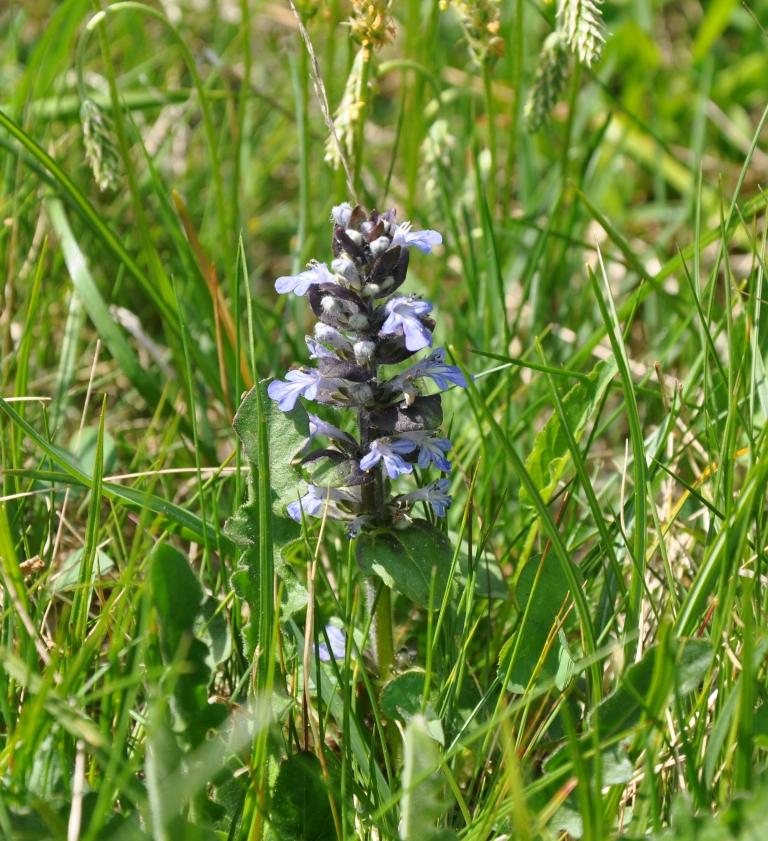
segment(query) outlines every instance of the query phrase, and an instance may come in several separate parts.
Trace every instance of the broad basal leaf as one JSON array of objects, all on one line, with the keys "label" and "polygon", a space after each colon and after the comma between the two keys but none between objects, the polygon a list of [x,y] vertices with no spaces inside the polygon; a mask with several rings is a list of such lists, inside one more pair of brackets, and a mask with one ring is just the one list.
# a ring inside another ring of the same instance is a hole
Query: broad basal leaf
[{"label": "broad basal leaf", "polygon": [[503,680],[509,671],[508,690],[516,692],[524,692],[534,674],[540,679],[555,677],[558,671],[558,658],[559,644],[555,637],[541,664],[539,662],[543,655],[548,638],[554,633],[554,625],[568,592],[568,586],[557,558],[550,552],[542,558],[534,557],[526,565],[519,577],[516,593],[518,605],[523,618],[515,633],[502,648],[499,660],[499,673]]}]

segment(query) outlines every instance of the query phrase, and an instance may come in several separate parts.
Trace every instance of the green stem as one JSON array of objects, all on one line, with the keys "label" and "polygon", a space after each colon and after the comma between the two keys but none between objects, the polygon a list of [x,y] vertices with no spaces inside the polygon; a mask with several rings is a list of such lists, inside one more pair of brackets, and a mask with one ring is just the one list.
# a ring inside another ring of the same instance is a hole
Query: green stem
[{"label": "green stem", "polygon": [[372,53],[371,49],[364,47],[363,58],[357,100],[360,106],[355,132],[353,172],[353,185],[358,195],[362,195],[362,185],[361,176],[364,142],[364,128],[368,107],[369,87]]},{"label": "green stem", "polygon": [[375,611],[373,623],[374,635],[374,647],[379,683],[383,685],[390,677],[394,660],[394,649],[392,619],[391,589],[381,581],[377,589],[373,579],[369,579],[369,584],[375,605]]},{"label": "green stem", "polygon": [[493,101],[492,80],[489,67],[486,61],[483,65],[482,73],[486,116],[488,123],[488,145],[491,161],[491,165],[487,185],[488,202],[492,219],[495,215],[496,209],[496,181],[498,172],[497,163],[497,142],[495,124],[495,110]]},{"label": "green stem", "polygon": [[293,272],[298,273],[303,266],[309,227],[310,211],[310,154],[308,121],[309,101],[308,83],[309,79],[308,54],[299,43],[298,65],[292,61],[292,71],[296,104],[296,114],[299,161],[299,211],[297,241],[294,257]]}]

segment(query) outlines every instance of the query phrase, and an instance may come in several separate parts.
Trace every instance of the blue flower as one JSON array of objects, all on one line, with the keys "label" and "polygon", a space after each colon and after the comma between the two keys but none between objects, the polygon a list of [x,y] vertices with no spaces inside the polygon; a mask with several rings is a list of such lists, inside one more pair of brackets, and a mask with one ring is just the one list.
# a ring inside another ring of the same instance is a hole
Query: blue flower
[{"label": "blue flower", "polygon": [[330,662],[331,659],[342,660],[345,658],[346,645],[346,638],[343,631],[332,625],[329,624],[325,626],[325,633],[330,644],[330,648],[324,640],[317,645],[317,651],[319,659],[323,662]]},{"label": "blue flower", "polygon": [[418,466],[422,469],[427,469],[432,464],[442,471],[448,473],[451,469],[451,464],[446,457],[452,446],[450,440],[446,438],[440,438],[429,432],[420,431],[409,433],[403,433],[403,437],[413,441],[419,447],[418,458]]},{"label": "blue flower", "polygon": [[432,379],[441,391],[447,390],[452,384],[464,388],[468,386],[465,376],[458,367],[445,363],[446,353],[443,347],[435,350],[426,358],[414,364],[388,382],[385,386],[390,390],[402,390],[407,394],[415,393],[410,384],[417,379],[426,377]]},{"label": "blue flower", "polygon": [[431,378],[440,390],[448,390],[450,383],[463,388],[467,388],[467,382],[465,376],[458,367],[445,363],[446,353],[443,348],[439,348],[415,366],[418,370],[416,376],[427,377]]},{"label": "blue flower", "polygon": [[424,501],[431,505],[436,515],[440,517],[445,517],[452,500],[451,496],[447,493],[451,486],[449,480],[445,478],[440,479],[414,491],[397,497],[397,501],[413,502]]},{"label": "blue flower", "polygon": [[360,460],[360,468],[367,471],[371,469],[382,460],[388,475],[390,479],[395,479],[399,476],[412,473],[413,469],[412,465],[404,461],[402,455],[413,453],[417,447],[416,442],[403,438],[382,438],[376,440],[372,443],[369,452]]},{"label": "blue flower", "polygon": [[326,515],[335,518],[343,517],[343,512],[334,504],[338,502],[359,503],[359,491],[351,488],[328,488],[308,485],[306,494],[286,506],[286,510],[290,518],[297,522],[302,523],[302,512],[304,516],[320,517]]},{"label": "blue flower", "polygon": [[323,358],[327,358],[338,359],[338,355],[326,347],[315,339],[309,336],[305,336],[305,342],[310,354],[310,359]]},{"label": "blue flower", "polygon": [[424,253],[430,253],[433,247],[442,243],[442,237],[439,232],[432,230],[422,230],[412,231],[410,222],[403,222],[396,227],[391,245],[406,247],[414,246],[420,249]]},{"label": "blue flower", "polygon": [[315,369],[301,368],[301,369],[289,371],[286,376],[286,381],[276,380],[270,383],[267,390],[269,397],[277,402],[281,411],[287,412],[293,409],[300,395],[312,400],[316,397],[319,383],[321,379],[320,373]]},{"label": "blue flower", "polygon": [[426,326],[421,322],[420,317],[428,315],[432,310],[432,304],[426,301],[400,296],[393,298],[387,302],[385,309],[388,315],[380,330],[380,334],[397,334],[402,330],[405,337],[405,346],[410,351],[420,350],[431,345],[432,337]]},{"label": "blue flower", "polygon": [[292,292],[298,296],[304,296],[311,286],[322,283],[335,283],[335,277],[325,263],[312,263],[305,271],[293,276],[281,276],[275,282],[275,288],[277,292],[282,294]]},{"label": "blue flower", "polygon": [[314,328],[314,338],[319,342],[344,354],[348,354],[352,352],[352,344],[340,331],[333,327],[322,322],[318,322]]},{"label": "blue flower", "polygon": [[356,446],[356,442],[351,436],[329,423],[324,421],[316,415],[308,413],[310,436],[312,439],[318,435],[322,435],[332,440],[351,446]]}]

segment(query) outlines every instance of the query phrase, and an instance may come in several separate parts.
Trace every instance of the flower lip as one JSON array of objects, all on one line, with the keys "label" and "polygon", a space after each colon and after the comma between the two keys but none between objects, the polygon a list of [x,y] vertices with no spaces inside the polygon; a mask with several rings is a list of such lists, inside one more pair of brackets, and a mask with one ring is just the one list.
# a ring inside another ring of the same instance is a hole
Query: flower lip
[{"label": "flower lip", "polygon": [[275,290],[281,294],[292,292],[298,296],[304,296],[311,286],[323,283],[336,283],[334,274],[330,271],[325,263],[311,263],[308,268],[297,275],[281,276],[275,282]]},{"label": "flower lip", "polygon": [[450,481],[446,478],[442,478],[412,492],[395,497],[396,502],[411,503],[422,501],[427,502],[433,509],[436,515],[440,517],[445,517],[452,500],[448,492],[450,488]]},{"label": "flower lip", "polygon": [[417,448],[416,442],[407,439],[394,437],[390,438],[381,438],[374,441],[371,445],[369,451],[360,461],[360,469],[368,471],[382,460],[387,473],[390,479],[395,479],[399,476],[412,473],[413,465],[405,461],[401,456],[413,453]]},{"label": "flower lip", "polygon": [[403,222],[396,227],[392,240],[392,245],[399,245],[407,247],[414,246],[418,248],[424,253],[431,253],[433,247],[441,244],[443,240],[441,234],[434,230],[429,229],[425,230],[412,230],[412,226],[410,222]]},{"label": "flower lip", "polygon": [[418,466],[422,469],[426,469],[433,465],[443,472],[451,472],[451,463],[446,457],[452,446],[450,440],[436,435],[432,431],[403,432],[402,437],[412,441],[418,446]]},{"label": "flower lip", "polygon": [[341,502],[354,505],[359,502],[359,493],[351,488],[327,488],[309,484],[307,488],[307,492],[300,498],[293,501],[285,507],[289,517],[298,523],[302,523],[302,516],[322,517],[326,514],[333,518],[343,518],[343,512],[337,507],[336,503]]},{"label": "flower lip", "polygon": [[302,368],[287,372],[285,381],[275,380],[270,383],[267,390],[269,397],[277,402],[281,411],[288,412],[292,410],[301,395],[312,401],[316,396],[322,378],[317,370],[309,368]]},{"label": "flower lip", "polygon": [[445,362],[446,354],[445,349],[437,348],[425,358],[415,363],[385,384],[388,391],[396,391],[401,389],[407,393],[414,389],[409,385],[416,379],[427,378],[432,379],[440,391],[448,390],[452,384],[466,389],[467,385],[466,378],[459,368]]},{"label": "flower lip", "polygon": [[330,439],[346,445],[350,447],[356,447],[356,441],[348,434],[344,432],[332,424],[322,420],[319,416],[309,413],[308,416],[309,422],[310,438],[322,435]]},{"label": "flower lip", "polygon": [[380,334],[385,335],[403,333],[406,349],[410,351],[420,350],[431,345],[432,339],[431,333],[422,321],[422,317],[427,316],[432,310],[432,304],[426,301],[408,297],[398,296],[389,300],[385,306],[388,316],[380,328]]}]

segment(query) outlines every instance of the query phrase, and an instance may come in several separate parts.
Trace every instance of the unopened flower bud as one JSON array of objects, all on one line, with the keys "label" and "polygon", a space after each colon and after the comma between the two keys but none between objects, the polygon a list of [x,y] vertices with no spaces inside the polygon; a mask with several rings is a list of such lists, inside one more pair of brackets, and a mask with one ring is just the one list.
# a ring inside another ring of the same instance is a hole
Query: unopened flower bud
[{"label": "unopened flower bud", "polygon": [[330,295],[322,296],[321,303],[321,307],[326,314],[330,316],[336,316],[339,314],[340,308],[336,299]]},{"label": "unopened flower bud", "polygon": [[345,256],[341,256],[333,260],[331,265],[334,272],[343,277],[349,284],[355,288],[360,288],[360,278],[358,270],[352,260]]},{"label": "unopened flower bud", "polygon": [[345,232],[348,238],[357,245],[361,245],[363,241],[363,237],[361,233],[357,231],[352,228],[347,228]]},{"label": "unopened flower bud", "polygon": [[377,256],[388,250],[391,244],[391,240],[385,236],[380,236],[370,244],[371,253],[375,256]]}]

